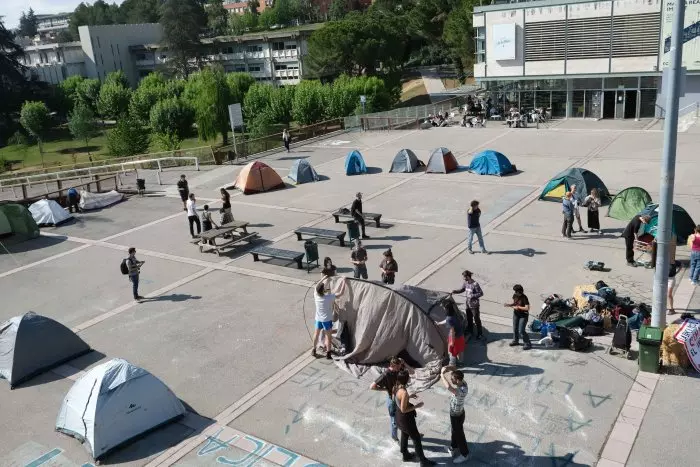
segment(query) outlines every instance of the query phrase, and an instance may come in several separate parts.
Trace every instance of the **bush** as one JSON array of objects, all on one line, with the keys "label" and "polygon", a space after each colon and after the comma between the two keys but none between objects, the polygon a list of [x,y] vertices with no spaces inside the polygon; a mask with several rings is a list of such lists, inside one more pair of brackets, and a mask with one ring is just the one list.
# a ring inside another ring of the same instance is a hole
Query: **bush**
[{"label": "bush", "polygon": [[107,143],[108,150],[111,156],[124,157],[147,153],[149,146],[149,135],[146,129],[135,119],[128,117],[119,120],[116,127],[108,134]]}]

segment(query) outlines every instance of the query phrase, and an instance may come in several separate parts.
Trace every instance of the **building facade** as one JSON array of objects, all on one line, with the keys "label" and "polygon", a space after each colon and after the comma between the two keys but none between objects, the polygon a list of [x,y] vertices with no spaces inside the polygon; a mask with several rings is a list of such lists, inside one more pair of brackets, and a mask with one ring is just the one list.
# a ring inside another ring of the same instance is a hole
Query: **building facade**
[{"label": "building facade", "polygon": [[[543,0],[521,3],[505,3],[475,8],[473,17],[476,57],[473,76],[491,92],[492,101],[507,108],[512,106],[527,109],[542,107],[550,108],[553,117],[620,118],[641,118],[659,116],[663,111],[664,99],[662,81],[663,69],[668,66],[668,53],[674,0]],[[700,14],[700,5],[687,2],[686,27],[692,33],[684,35],[684,62],[689,71],[686,77],[686,95],[681,105],[700,100]]]},{"label": "building facade", "polygon": [[43,39],[51,40],[56,38],[57,34],[62,31],[67,31],[69,27],[69,20],[72,13],[60,13],[56,14],[46,14],[36,15],[37,21],[37,35]]}]

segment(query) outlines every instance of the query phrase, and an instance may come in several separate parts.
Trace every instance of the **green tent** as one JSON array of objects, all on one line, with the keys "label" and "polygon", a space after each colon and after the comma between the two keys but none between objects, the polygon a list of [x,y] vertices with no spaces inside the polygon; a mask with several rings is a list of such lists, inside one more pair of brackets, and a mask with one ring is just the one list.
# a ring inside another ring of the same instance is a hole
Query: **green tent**
[{"label": "green tent", "polygon": [[642,188],[638,187],[630,187],[624,189],[614,196],[609,206],[607,216],[615,219],[627,221],[631,220],[635,215],[644,209],[647,205],[651,203],[652,199],[648,192]]},{"label": "green tent", "polygon": [[[696,224],[687,212],[680,206],[673,204],[672,217],[672,233],[676,235],[678,244],[685,244],[689,235],[693,233]],[[650,222],[644,225],[644,231],[651,234],[656,238],[658,223],[658,204],[650,204],[638,213],[640,215],[649,215],[651,218]]]},{"label": "green tent", "polygon": [[28,209],[22,205],[13,203],[0,204],[0,235],[14,234],[28,238],[35,238],[39,236],[40,232],[36,223]]},{"label": "green tent", "polygon": [[576,197],[581,203],[593,188],[597,188],[602,202],[605,203],[609,196],[609,192],[602,180],[595,174],[587,169],[579,168],[570,168],[558,174],[549,181],[542,192],[539,198],[541,200],[561,202],[562,199],[566,192],[570,191],[572,185],[577,185]]}]

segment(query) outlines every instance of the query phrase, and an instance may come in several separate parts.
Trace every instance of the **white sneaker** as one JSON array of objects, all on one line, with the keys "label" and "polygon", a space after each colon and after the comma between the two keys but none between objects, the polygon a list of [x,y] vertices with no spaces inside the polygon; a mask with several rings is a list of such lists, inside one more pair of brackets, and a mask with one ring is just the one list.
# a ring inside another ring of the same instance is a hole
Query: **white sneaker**
[{"label": "white sneaker", "polygon": [[456,453],[456,450],[450,447],[451,446],[446,446],[446,450],[450,455],[450,456],[454,457]]},{"label": "white sneaker", "polygon": [[465,458],[465,456],[460,455],[453,459],[453,464],[457,464],[466,462],[470,459],[471,455],[472,454],[468,454]]}]

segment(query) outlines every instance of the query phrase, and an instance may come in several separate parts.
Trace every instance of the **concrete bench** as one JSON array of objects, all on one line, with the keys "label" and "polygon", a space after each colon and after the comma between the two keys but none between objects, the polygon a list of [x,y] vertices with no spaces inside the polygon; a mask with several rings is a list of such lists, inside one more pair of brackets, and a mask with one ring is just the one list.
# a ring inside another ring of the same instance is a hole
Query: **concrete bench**
[{"label": "concrete bench", "polygon": [[295,261],[297,264],[298,269],[303,269],[302,262],[305,253],[268,247],[257,247],[250,251],[255,262],[260,261],[260,256],[286,260]]},{"label": "concrete bench", "polygon": [[306,227],[300,227],[294,231],[297,236],[297,238],[300,242],[302,239],[302,235],[306,235],[317,238],[321,238],[336,239],[339,241],[341,247],[345,247],[345,238],[346,232],[342,231],[337,231],[333,230],[316,228]]},{"label": "concrete bench", "polygon": [[[369,213],[363,213],[363,218],[367,220],[371,220],[375,222],[377,228],[381,227],[380,226],[380,220],[383,214]],[[331,214],[334,218],[336,223],[340,223],[340,218],[353,219],[352,214],[338,211]]]}]

